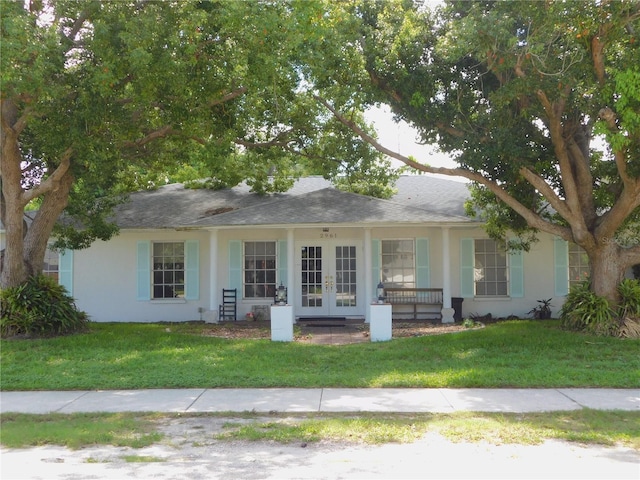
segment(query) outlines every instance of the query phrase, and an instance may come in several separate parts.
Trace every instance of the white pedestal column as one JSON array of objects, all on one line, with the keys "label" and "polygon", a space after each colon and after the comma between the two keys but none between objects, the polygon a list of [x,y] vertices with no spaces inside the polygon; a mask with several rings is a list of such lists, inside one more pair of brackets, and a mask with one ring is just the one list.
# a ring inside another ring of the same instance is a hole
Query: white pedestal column
[{"label": "white pedestal column", "polygon": [[276,341],[289,342],[293,341],[293,325],[294,321],[293,310],[293,305],[271,305],[271,340]]},{"label": "white pedestal column", "polygon": [[370,313],[370,317],[369,321],[370,325],[370,338],[371,342],[388,341],[392,339],[392,305],[388,304],[371,304],[369,309]]}]

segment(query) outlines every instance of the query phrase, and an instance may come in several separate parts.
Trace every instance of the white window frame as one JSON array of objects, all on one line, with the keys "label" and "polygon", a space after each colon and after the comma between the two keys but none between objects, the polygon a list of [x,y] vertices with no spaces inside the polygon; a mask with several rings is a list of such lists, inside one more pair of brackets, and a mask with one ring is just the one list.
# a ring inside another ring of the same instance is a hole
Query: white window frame
[{"label": "white window frame", "polygon": [[[380,248],[380,261],[382,280],[385,287],[415,288],[417,284],[416,251],[416,241],[412,238],[400,238],[398,239],[381,239]],[[391,242],[399,243],[400,250],[389,251],[388,244]],[[388,267],[394,263],[398,263],[398,259],[400,264],[398,267]],[[411,258],[402,258],[409,255]],[[412,246],[407,249],[409,243]],[[399,254],[401,258],[396,258]]]},{"label": "white window frame", "polygon": [[[184,241],[153,241],[151,245],[151,300],[158,300],[175,299],[177,298],[184,299],[186,287],[186,247]],[[166,246],[172,246],[172,253],[165,250]],[[175,250],[176,246],[181,246],[182,253]],[[162,293],[158,295],[159,289],[162,289]],[[162,252],[157,251],[161,248]]]},{"label": "white window frame", "polygon": [[[242,282],[243,299],[253,300],[268,299],[273,299],[277,285],[278,259],[278,246],[276,240],[248,240],[243,242],[243,263]],[[259,261],[264,263],[259,265]],[[264,246],[264,248],[255,248]]]},{"label": "white window frame", "polygon": [[576,244],[568,241],[568,281],[569,291],[574,286],[590,279],[590,266],[588,257],[583,248]]},{"label": "white window frame", "polygon": [[60,255],[58,251],[53,250],[48,247],[45,253],[42,273],[46,276],[50,277],[54,279],[56,283],[59,283]]},{"label": "white window frame", "polygon": [[[509,275],[509,255],[504,245],[501,247],[494,239],[478,238],[474,240],[474,296],[480,298],[506,298],[510,296]],[[500,271],[504,272],[503,278],[500,278]],[[484,248],[478,248],[481,241]]]}]

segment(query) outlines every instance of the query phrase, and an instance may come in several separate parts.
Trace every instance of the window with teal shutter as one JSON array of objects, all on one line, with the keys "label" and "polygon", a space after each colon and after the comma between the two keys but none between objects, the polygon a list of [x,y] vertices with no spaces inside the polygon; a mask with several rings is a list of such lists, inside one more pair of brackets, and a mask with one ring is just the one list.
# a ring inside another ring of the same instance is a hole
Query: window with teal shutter
[{"label": "window with teal shutter", "polygon": [[430,288],[430,271],[429,248],[429,238],[418,238],[416,241],[416,287],[421,288]]},{"label": "window with teal shutter", "polygon": [[524,297],[524,278],[523,267],[524,253],[521,251],[509,252],[509,282],[510,297]]},{"label": "window with teal shutter", "polygon": [[185,299],[190,300],[199,300],[199,242],[194,240],[185,241]]},{"label": "window with teal shutter", "polygon": [[463,238],[460,242],[460,270],[461,292],[461,296],[464,298],[473,298],[475,294],[474,281],[474,239],[468,238]]},{"label": "window with teal shutter", "polygon": [[568,273],[569,269],[568,254],[568,242],[560,238],[556,237],[554,240],[554,272],[555,294],[557,296],[564,296],[568,294],[569,290],[569,280]]},{"label": "window with teal shutter", "polygon": [[69,295],[73,296],[73,250],[66,249],[60,254],[59,259],[58,283],[66,289]]},{"label": "window with teal shutter", "polygon": [[137,300],[141,301],[150,300],[151,294],[151,276],[150,253],[150,241],[137,241]]}]

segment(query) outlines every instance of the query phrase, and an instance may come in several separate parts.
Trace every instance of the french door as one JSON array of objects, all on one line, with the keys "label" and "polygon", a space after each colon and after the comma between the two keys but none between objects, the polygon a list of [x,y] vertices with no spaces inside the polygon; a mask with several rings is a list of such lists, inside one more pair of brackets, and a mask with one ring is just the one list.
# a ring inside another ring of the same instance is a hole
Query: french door
[{"label": "french door", "polygon": [[297,310],[299,316],[343,316],[357,314],[358,308],[357,288],[358,280],[358,248],[355,243],[341,242],[308,242],[297,246],[297,282],[299,290]]}]

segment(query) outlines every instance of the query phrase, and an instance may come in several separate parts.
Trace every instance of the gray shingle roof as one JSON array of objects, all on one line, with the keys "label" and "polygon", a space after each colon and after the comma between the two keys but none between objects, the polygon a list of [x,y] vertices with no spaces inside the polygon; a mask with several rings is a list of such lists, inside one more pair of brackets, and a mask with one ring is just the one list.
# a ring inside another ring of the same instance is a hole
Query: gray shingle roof
[{"label": "gray shingle roof", "polygon": [[466,184],[424,176],[402,176],[396,184],[398,193],[388,201],[340,191],[332,187],[329,182],[319,177],[306,177],[297,181],[292,189],[284,193],[263,196],[252,193],[246,185],[222,190],[186,189],[180,184],[166,185],[154,191],[133,193],[128,202],[116,210],[116,223],[122,228],[202,228],[220,226],[369,223],[401,223],[472,222],[464,214],[463,203],[469,195]]}]

